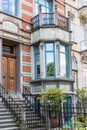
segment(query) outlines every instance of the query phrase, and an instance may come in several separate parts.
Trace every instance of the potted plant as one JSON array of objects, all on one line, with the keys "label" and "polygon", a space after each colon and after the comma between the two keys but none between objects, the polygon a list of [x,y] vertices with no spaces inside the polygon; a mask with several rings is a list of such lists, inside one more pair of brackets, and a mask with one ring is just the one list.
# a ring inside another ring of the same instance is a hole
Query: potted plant
[{"label": "potted plant", "polygon": [[48,109],[50,120],[51,127],[52,125],[54,127],[59,125],[59,118],[60,108],[61,104],[60,101],[64,100],[64,94],[63,94],[61,89],[57,88],[54,88],[52,87],[46,90],[46,91],[42,93],[41,97],[39,98],[42,102],[46,102],[45,103],[48,107],[50,109]]}]

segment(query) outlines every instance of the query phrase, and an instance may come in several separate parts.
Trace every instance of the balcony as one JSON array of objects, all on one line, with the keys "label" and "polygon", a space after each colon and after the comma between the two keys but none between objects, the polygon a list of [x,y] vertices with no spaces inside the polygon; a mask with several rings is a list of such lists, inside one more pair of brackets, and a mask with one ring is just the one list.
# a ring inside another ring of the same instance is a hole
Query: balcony
[{"label": "balcony", "polygon": [[82,2],[78,2],[80,3],[79,6],[79,13],[80,17],[82,17],[87,18],[87,1],[85,0],[80,1]]},{"label": "balcony", "polygon": [[87,40],[84,40],[80,42],[81,47],[81,51],[87,51]]},{"label": "balcony", "polygon": [[44,27],[48,26],[52,26],[52,25],[60,27],[60,28],[69,30],[69,22],[68,18],[65,17],[61,15],[54,13],[41,13],[37,15],[33,18],[32,17],[31,23],[32,21],[32,28],[35,29],[41,27],[43,27],[46,26]]},{"label": "balcony", "polygon": [[31,44],[32,44],[42,41],[51,41],[60,40],[65,42],[69,42],[69,36],[70,32],[69,29],[69,22],[68,18],[64,17],[64,16],[57,14],[56,10],[55,13],[41,13],[36,16],[32,18],[31,23],[32,21],[32,27],[31,40]]}]

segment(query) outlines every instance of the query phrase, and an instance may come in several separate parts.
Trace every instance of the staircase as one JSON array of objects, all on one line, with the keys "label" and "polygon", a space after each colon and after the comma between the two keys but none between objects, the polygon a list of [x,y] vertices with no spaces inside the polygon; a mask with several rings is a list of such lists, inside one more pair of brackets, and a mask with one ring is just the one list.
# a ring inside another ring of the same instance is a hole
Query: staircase
[{"label": "staircase", "polygon": [[[45,124],[44,125],[43,120],[41,120],[39,116],[37,116],[39,115],[35,113],[35,110],[31,107],[32,106],[28,104],[27,106],[26,103],[25,99],[21,99],[15,95],[13,97],[12,95],[14,102],[15,100],[16,104],[18,104],[20,107],[21,109],[23,105],[24,109],[24,112],[25,110],[27,124],[28,128],[30,128],[30,130],[47,130]],[[21,114],[22,116],[22,111]]]},{"label": "staircase", "polygon": [[18,128],[14,120],[13,119],[11,114],[7,108],[6,110],[6,108],[2,102],[2,98],[0,96],[0,130],[20,130],[19,127]]},{"label": "staircase", "polygon": [[[10,93],[8,93],[4,91],[3,94],[3,101],[6,103],[13,114],[14,114],[14,112],[17,117],[17,120],[18,118],[21,122],[21,125],[24,129],[25,127],[29,129],[25,129],[28,130],[47,130],[46,127],[46,126],[43,119],[38,115],[39,114],[35,112],[35,108],[33,107],[32,106],[30,103],[26,103],[26,100],[24,99],[19,98],[16,94]],[[0,102],[0,130],[19,130],[19,129],[16,125],[16,124],[12,118],[11,114],[5,107],[1,101]]]}]

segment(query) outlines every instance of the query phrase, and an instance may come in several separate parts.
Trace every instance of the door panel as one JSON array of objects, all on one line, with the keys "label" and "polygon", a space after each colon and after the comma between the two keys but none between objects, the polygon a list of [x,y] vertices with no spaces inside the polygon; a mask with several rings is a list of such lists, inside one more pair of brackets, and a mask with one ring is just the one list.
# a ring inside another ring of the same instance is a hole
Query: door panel
[{"label": "door panel", "polygon": [[3,57],[2,62],[2,66],[3,70],[2,68],[3,78],[2,85],[7,91],[7,58],[5,57]]},{"label": "door panel", "polygon": [[8,90],[13,91],[15,91],[15,70],[16,72],[15,67],[15,59],[9,58],[8,59]]},{"label": "door panel", "polygon": [[15,92],[16,88],[16,75],[15,77],[16,73],[15,60],[16,59],[5,57],[3,57],[3,86],[6,90],[10,91]]}]

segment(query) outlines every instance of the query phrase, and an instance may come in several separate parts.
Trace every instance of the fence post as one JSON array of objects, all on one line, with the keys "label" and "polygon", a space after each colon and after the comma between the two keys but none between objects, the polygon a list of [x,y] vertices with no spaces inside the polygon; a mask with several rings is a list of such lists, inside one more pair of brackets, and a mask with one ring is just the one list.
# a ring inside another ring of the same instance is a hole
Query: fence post
[{"label": "fence post", "polygon": [[49,127],[51,127],[49,114],[49,106],[50,105],[46,104],[44,106],[44,113],[45,117],[46,129],[48,130],[52,129]]},{"label": "fence post", "polygon": [[54,21],[55,25],[58,25],[58,18],[57,9],[57,5],[55,5],[55,10],[54,17]]},{"label": "fence post", "polygon": [[25,110],[25,106],[23,104],[22,109],[22,121],[21,130],[26,130],[27,129],[26,126],[26,115]]},{"label": "fence post", "polygon": [[43,22],[42,19],[43,21],[42,16],[42,6],[40,4],[39,9],[39,24],[41,27]]}]

